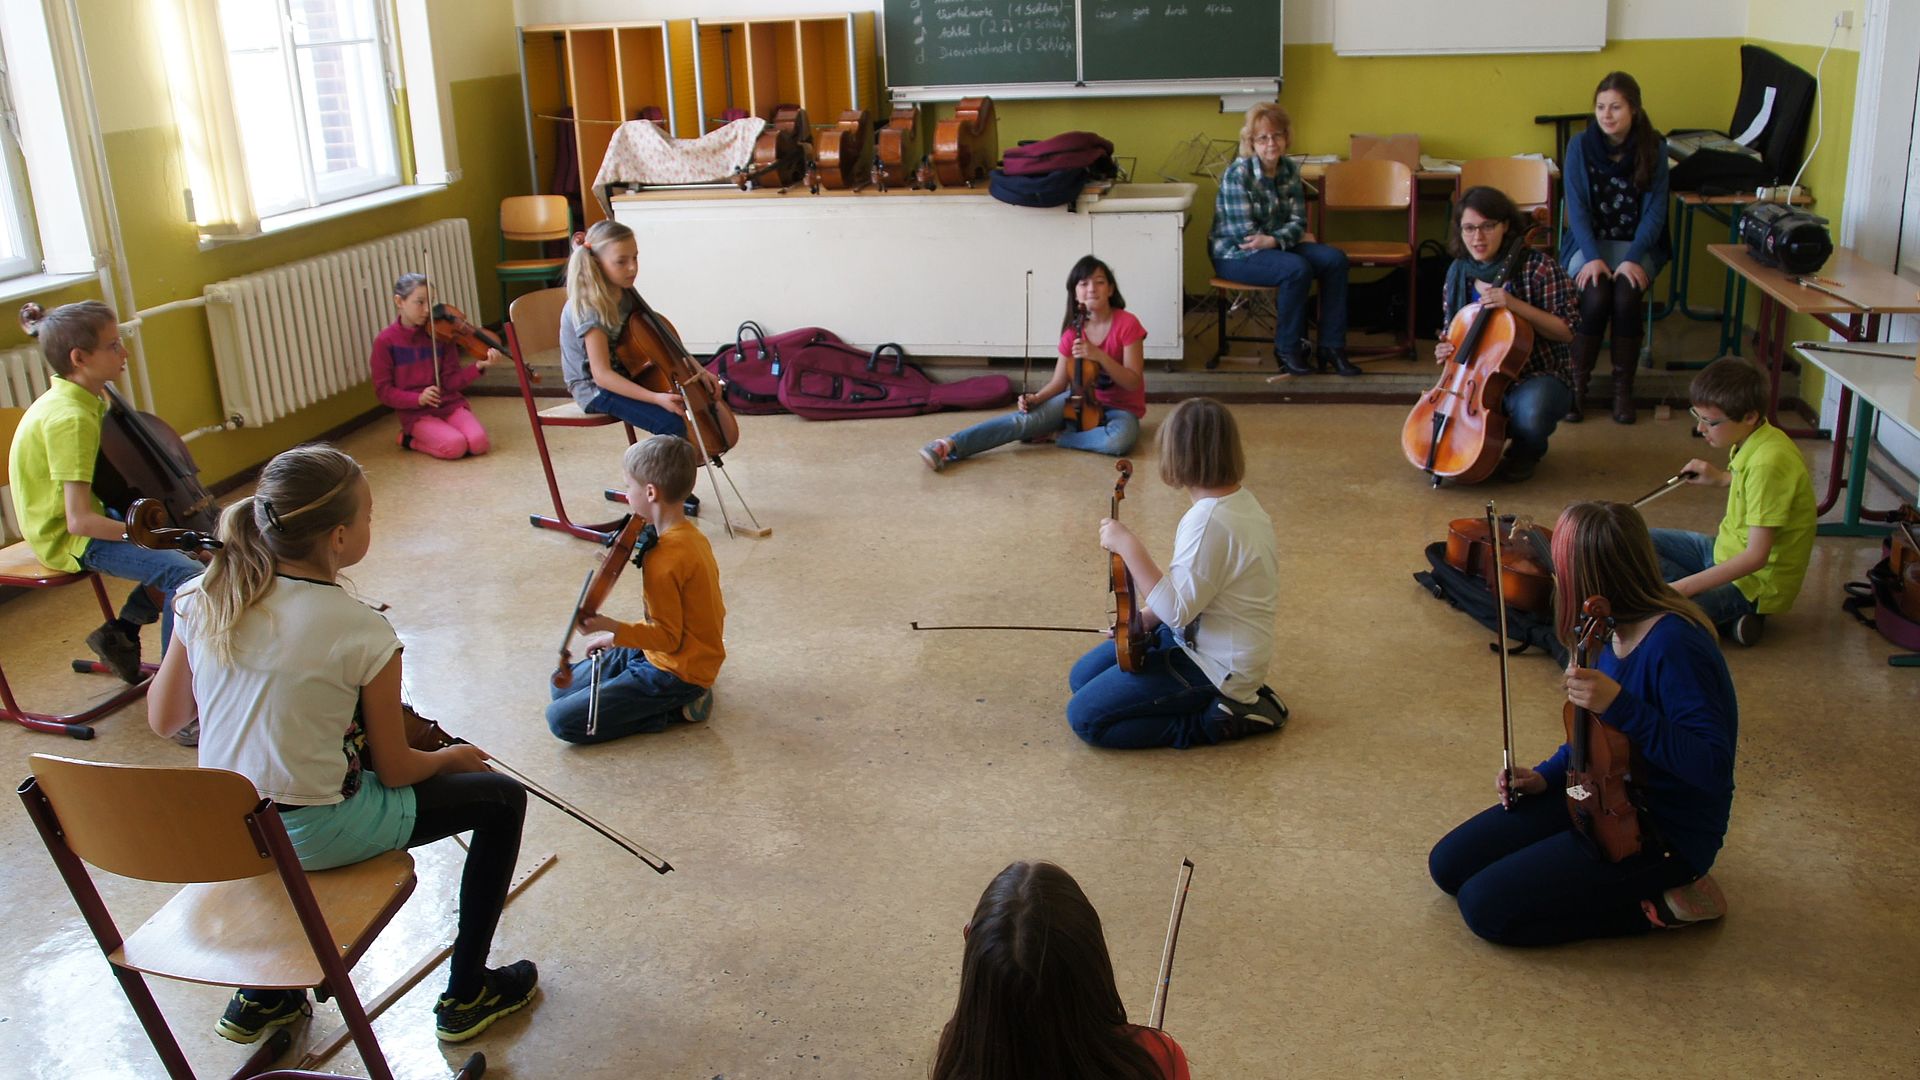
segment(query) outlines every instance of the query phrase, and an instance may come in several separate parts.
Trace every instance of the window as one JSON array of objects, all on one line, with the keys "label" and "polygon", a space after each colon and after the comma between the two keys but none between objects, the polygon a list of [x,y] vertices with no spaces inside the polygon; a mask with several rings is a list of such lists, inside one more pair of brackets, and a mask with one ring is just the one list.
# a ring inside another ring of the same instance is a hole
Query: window
[{"label": "window", "polygon": [[[5,78],[0,78],[0,279],[7,279],[40,272],[42,268],[36,227],[21,144],[18,122]],[[6,69],[4,52],[0,52],[0,73]]]},{"label": "window", "polygon": [[220,27],[225,46],[233,112],[254,212],[263,217],[311,208],[401,183],[385,26],[377,0],[219,0]]}]

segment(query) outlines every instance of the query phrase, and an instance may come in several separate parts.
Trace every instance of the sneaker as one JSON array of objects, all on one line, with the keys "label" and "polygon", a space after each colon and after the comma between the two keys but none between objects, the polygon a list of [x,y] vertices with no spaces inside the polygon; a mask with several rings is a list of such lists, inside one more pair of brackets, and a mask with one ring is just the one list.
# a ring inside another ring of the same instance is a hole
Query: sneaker
[{"label": "sneaker", "polygon": [[482,989],[471,1002],[460,1003],[448,996],[440,996],[434,1010],[437,1023],[436,1034],[441,1041],[462,1042],[481,1034],[495,1021],[524,1007],[533,997],[537,982],[537,968],[530,960],[521,960],[503,967],[487,969],[484,974]]},{"label": "sneaker", "polygon": [[684,722],[691,723],[700,723],[706,721],[711,714],[714,702],[714,692],[709,688],[693,703],[683,708],[682,715]]},{"label": "sneaker", "polygon": [[216,1034],[232,1042],[244,1044],[254,1043],[269,1029],[291,1023],[303,1016],[311,1015],[311,1008],[305,990],[237,989],[216,1026]]},{"label": "sneaker", "polygon": [[699,513],[701,503],[697,495],[689,494],[683,504],[683,513],[688,517],[697,518]]},{"label": "sneaker", "polygon": [[1729,636],[1740,645],[1750,647],[1758,644],[1764,635],[1765,615],[1750,612],[1741,615],[1730,625]]},{"label": "sneaker", "polygon": [[180,746],[190,748],[197,747],[198,743],[200,727],[197,717],[184,728],[170,736],[171,741]]},{"label": "sneaker", "polygon": [[137,636],[129,634],[110,621],[91,632],[85,640],[87,646],[115,676],[130,684],[138,683],[143,677],[140,662],[140,644]]},{"label": "sneaker", "polygon": [[930,470],[936,472],[942,471],[948,462],[948,457],[951,452],[951,445],[946,439],[936,439],[924,445],[919,451],[919,456]]},{"label": "sneaker", "polygon": [[1259,735],[1276,733],[1285,727],[1290,713],[1275,695],[1263,689],[1260,698],[1251,706],[1232,701],[1222,696],[1217,698],[1205,721],[1207,732],[1214,742],[1230,741]]},{"label": "sneaker", "polygon": [[1709,874],[1692,882],[1666,890],[1657,900],[1642,900],[1642,910],[1655,928],[1670,929],[1694,923],[1716,920],[1724,917],[1727,911],[1727,902],[1724,894]]}]

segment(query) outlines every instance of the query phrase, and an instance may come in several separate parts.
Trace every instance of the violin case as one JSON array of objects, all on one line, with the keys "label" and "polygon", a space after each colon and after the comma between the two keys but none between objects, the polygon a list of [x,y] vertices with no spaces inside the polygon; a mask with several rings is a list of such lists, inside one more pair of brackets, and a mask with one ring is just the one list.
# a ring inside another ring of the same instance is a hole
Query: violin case
[{"label": "violin case", "polygon": [[727,382],[727,401],[738,412],[753,414],[787,411],[811,420],[827,420],[909,416],[946,410],[975,410],[1005,407],[1016,396],[1012,381],[1004,375],[983,375],[945,383],[933,381],[919,366],[907,362],[900,345],[888,343],[869,351],[848,344],[824,328],[806,327],[767,337],[756,323],[742,323],[734,345],[716,353],[707,368]]},{"label": "violin case", "polygon": [[[1424,551],[1432,569],[1413,574],[1414,579],[1433,596],[1464,612],[1489,630],[1499,633],[1498,603],[1483,576],[1466,574],[1452,566],[1446,559],[1446,542],[1442,540],[1428,545]],[[1507,611],[1507,637],[1519,645],[1508,650],[1516,656],[1531,648],[1538,648],[1563,666],[1569,661],[1569,651],[1558,639],[1551,617],[1516,610],[1510,604]]]},{"label": "violin case", "polygon": [[1883,557],[1867,572],[1867,581],[1844,583],[1847,599],[1842,602],[1843,610],[1896,646],[1913,652],[1903,663],[1900,656],[1890,657],[1889,665],[1908,666],[1920,658],[1920,617],[1920,600],[1909,596],[1910,586],[1893,572],[1891,560],[1892,537],[1882,543],[1889,557]]}]

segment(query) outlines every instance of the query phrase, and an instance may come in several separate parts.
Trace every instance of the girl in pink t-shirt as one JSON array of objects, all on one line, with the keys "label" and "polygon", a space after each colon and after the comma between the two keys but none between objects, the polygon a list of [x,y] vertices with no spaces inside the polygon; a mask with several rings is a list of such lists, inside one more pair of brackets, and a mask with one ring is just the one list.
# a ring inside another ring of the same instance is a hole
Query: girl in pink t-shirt
[{"label": "girl in pink t-shirt", "polygon": [[[918,451],[928,467],[938,472],[948,464],[1013,441],[1053,441],[1064,447],[1116,456],[1126,454],[1136,443],[1145,411],[1144,342],[1148,331],[1126,309],[1111,268],[1091,254],[1077,261],[1067,278],[1067,301],[1056,367],[1049,381],[1035,393],[1020,395],[1017,411],[930,442]],[[1097,363],[1100,373],[1089,390],[1102,417],[1102,424],[1087,431],[1063,427],[1074,363],[1087,358]],[[1084,325],[1076,331],[1076,315],[1084,312]]]}]

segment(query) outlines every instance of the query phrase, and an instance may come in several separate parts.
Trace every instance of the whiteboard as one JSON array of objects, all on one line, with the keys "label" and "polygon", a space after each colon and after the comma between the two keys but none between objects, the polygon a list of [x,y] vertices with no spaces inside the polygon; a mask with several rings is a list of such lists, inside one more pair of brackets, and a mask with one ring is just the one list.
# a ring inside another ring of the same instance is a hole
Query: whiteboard
[{"label": "whiteboard", "polygon": [[1608,5],[1604,0],[1532,0],[1519,6],[1510,0],[1333,0],[1335,53],[1352,56],[1382,55],[1599,51],[1605,46]]}]

